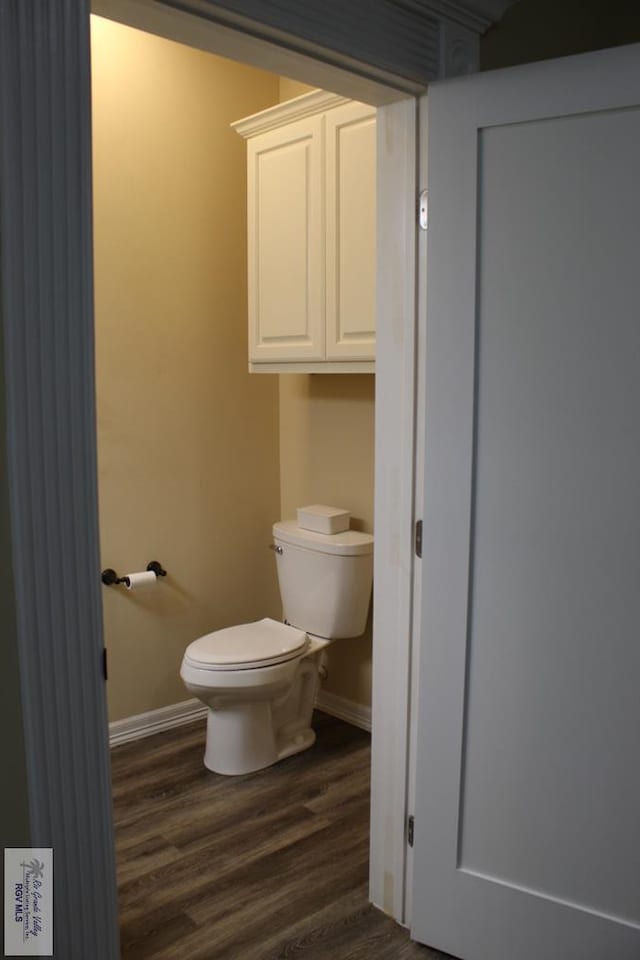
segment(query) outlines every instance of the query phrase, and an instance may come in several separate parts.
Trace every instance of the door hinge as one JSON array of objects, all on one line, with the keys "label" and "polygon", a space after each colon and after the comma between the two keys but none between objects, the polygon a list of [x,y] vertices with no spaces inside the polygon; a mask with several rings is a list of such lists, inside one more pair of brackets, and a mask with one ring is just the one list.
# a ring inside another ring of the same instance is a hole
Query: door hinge
[{"label": "door hinge", "polygon": [[423,523],[423,520],[418,520],[415,525],[415,534],[414,545],[415,553],[418,558],[422,558]]},{"label": "door hinge", "polygon": [[407,842],[409,846],[413,847],[414,843],[414,815],[409,815],[407,819]]},{"label": "door hinge", "polygon": [[106,647],[103,647],[102,658],[102,667],[103,677],[105,681],[108,679],[107,664],[107,651]]},{"label": "door hinge", "polygon": [[427,230],[428,226],[428,191],[425,189],[419,193],[418,200],[418,223],[421,230]]}]

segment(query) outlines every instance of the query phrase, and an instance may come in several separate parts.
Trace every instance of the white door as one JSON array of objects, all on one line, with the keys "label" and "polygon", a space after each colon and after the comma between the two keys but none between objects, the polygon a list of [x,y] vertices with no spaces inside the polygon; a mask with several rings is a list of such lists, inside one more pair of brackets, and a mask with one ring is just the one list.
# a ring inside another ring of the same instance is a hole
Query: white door
[{"label": "white door", "polygon": [[412,936],[464,960],[636,960],[640,957],[640,45],[443,83],[429,90],[429,171],[430,203],[427,284],[424,546],[417,750]]}]

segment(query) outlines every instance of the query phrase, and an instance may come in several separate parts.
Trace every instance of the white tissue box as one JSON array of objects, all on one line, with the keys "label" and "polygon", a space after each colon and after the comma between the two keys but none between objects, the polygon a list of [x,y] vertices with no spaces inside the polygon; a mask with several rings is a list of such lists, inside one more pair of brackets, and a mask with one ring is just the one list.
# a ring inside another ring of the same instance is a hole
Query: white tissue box
[{"label": "white tissue box", "polygon": [[325,534],[336,534],[349,530],[350,524],[350,512],[339,508],[318,504],[297,508],[297,519],[299,527],[312,531]]}]

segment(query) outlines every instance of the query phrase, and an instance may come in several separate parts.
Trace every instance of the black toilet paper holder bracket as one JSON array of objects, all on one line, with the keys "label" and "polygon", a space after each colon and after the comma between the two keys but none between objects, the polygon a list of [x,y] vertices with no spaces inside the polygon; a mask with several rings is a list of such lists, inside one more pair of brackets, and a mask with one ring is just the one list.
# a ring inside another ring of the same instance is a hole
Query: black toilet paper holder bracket
[{"label": "black toilet paper holder bracket", "polygon": [[[130,586],[129,576],[119,577],[115,570],[111,568],[105,568],[101,573],[101,579],[102,583],[108,586],[122,584]],[[148,563],[146,567],[146,571],[155,573],[156,577],[163,577],[167,575],[166,571],[158,561],[153,560]]]}]

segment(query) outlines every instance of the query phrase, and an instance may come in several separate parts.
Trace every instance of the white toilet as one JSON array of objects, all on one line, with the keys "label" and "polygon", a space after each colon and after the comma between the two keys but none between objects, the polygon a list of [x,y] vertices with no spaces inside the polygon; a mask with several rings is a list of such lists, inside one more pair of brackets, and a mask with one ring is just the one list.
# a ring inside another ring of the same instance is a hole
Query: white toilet
[{"label": "white toilet", "polygon": [[267,619],[216,631],[197,639],[186,648],[180,672],[187,689],[209,707],[204,763],[207,768],[220,774],[242,774],[261,769],[311,746],[316,738],[310,724],[318,684],[322,650],[333,640],[361,635],[365,629],[371,593],[373,566],[373,536],[350,530],[330,535],[304,529],[292,520],[273,524],[274,547],[285,623]]}]

